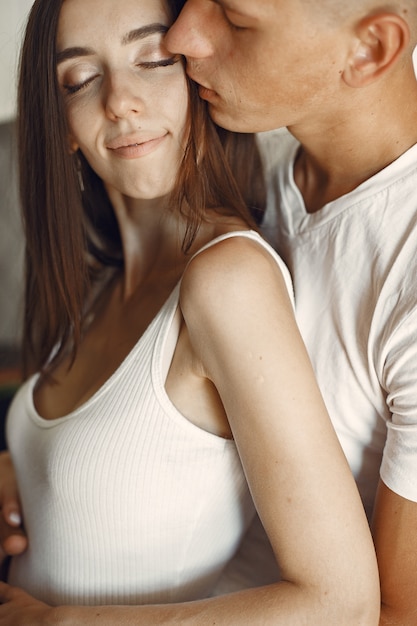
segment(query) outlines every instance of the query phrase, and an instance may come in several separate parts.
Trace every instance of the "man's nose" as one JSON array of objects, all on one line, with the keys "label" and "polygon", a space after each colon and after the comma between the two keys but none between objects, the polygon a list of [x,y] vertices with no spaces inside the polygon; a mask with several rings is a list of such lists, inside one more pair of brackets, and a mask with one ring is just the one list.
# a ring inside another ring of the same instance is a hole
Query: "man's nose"
[{"label": "man's nose", "polygon": [[207,12],[198,3],[191,1],[187,1],[184,6],[180,14],[165,36],[165,44],[167,48],[171,53],[180,54],[193,59],[202,59],[212,55],[212,48],[208,34],[209,32],[209,25]]}]

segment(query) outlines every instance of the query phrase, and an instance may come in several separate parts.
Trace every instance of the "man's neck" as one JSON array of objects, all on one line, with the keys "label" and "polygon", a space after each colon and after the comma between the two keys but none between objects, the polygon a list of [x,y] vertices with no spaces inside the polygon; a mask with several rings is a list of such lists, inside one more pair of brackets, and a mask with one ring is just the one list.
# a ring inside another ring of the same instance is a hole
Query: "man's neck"
[{"label": "man's neck", "polygon": [[406,101],[398,97],[378,99],[374,93],[373,101],[350,103],[351,108],[341,107],[336,120],[324,119],[323,124],[316,120],[314,124],[288,129],[302,144],[294,166],[294,179],[303,197],[308,212],[315,212],[328,203],[351,191],[393,162],[417,142],[417,81],[409,89]]},{"label": "man's neck", "polygon": [[318,160],[302,146],[299,151],[294,166],[294,180],[302,195],[306,209],[310,214],[319,210],[325,205],[356,189],[359,185],[369,179],[394,161],[417,141],[417,135],[409,144],[403,145],[398,152],[388,154],[383,151],[379,152],[375,151],[371,154],[366,150],[358,154],[352,149],[348,156],[335,149],[332,155],[333,160]]}]

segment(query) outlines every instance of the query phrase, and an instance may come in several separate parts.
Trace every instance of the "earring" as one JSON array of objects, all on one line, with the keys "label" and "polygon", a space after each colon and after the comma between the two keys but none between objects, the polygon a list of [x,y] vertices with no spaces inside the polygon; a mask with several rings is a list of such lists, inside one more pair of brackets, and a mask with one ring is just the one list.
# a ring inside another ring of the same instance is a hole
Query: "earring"
[{"label": "earring", "polygon": [[77,154],[76,157],[76,161],[77,175],[79,187],[82,192],[86,191],[85,190],[82,172],[82,167],[80,159],[79,158]]}]

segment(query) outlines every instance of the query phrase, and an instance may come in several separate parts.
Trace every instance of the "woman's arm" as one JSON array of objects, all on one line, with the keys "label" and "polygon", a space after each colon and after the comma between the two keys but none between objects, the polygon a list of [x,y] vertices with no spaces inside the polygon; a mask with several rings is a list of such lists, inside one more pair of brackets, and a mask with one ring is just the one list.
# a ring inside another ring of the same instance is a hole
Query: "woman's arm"
[{"label": "woman's arm", "polygon": [[202,374],[215,384],[226,411],[255,503],[280,564],[283,580],[273,585],[219,597],[180,604],[127,607],[47,607],[18,590],[0,586],[0,622],[11,626],[23,623],[40,624],[182,624],[250,625],[259,624],[320,624],[343,626],[376,625],[379,618],[379,586],[375,555],[367,522],[352,476],[328,417],[295,323],[292,309],[281,274],[272,258],[255,243],[233,239],[221,243],[196,257],[189,266],[182,284],[181,304],[195,358],[201,365]]},{"label": "woman's arm", "polygon": [[227,414],[255,504],[279,562],[284,582],[275,589],[276,624],[298,624],[308,619],[309,623],[344,624],[361,623],[361,609],[366,623],[376,623],[379,610],[378,575],[371,536],[357,489],[320,395],[304,345],[299,334],[282,276],[271,256],[252,243],[242,239],[226,241],[198,256],[189,267],[183,282],[183,310],[193,347],[209,378],[217,388]]}]

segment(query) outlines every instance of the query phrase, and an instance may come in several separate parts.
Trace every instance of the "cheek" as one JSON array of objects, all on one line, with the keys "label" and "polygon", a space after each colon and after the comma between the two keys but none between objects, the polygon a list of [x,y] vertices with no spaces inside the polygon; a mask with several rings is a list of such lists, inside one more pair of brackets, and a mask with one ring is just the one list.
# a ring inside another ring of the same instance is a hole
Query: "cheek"
[{"label": "cheek", "polygon": [[190,110],[188,96],[183,100],[181,109],[178,113],[177,124],[179,132],[179,136],[182,147],[185,148],[188,139],[190,127]]},{"label": "cheek", "polygon": [[86,132],[88,129],[88,125],[73,107],[69,107],[67,111],[67,118],[68,126],[70,134],[71,142],[79,146],[82,142],[83,144],[86,137]]},{"label": "cheek", "polygon": [[91,134],[95,125],[98,123],[102,110],[103,103],[99,93],[98,88],[90,88],[87,90],[74,95],[66,102],[66,115],[69,128],[74,137],[80,135]]},{"label": "cheek", "polygon": [[165,94],[161,102],[164,101],[166,104],[165,110],[168,118],[170,120],[172,132],[177,135],[182,146],[184,147],[188,137],[189,123],[189,112],[190,106],[189,99],[188,86],[184,75],[180,80],[177,80]]},{"label": "cheek", "polygon": [[82,152],[89,163],[97,157],[97,139],[99,135],[99,118],[95,112],[88,110],[88,107],[83,107],[81,112],[78,107],[72,107],[67,116],[71,142],[79,147]]}]

